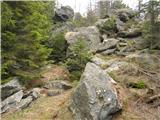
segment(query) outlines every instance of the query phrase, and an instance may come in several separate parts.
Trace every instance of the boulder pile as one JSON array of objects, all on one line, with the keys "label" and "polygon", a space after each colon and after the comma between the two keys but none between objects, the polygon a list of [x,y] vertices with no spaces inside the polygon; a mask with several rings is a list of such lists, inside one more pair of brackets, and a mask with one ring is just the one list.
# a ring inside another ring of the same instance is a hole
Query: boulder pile
[{"label": "boulder pile", "polygon": [[32,101],[36,100],[39,97],[39,93],[40,94],[38,90],[34,89],[25,93],[24,90],[20,84],[17,78],[14,78],[14,79],[4,85],[1,85],[1,91],[2,95],[1,93],[2,98],[1,107],[1,113],[4,113],[10,110],[14,110],[23,109],[27,107],[31,104]]},{"label": "boulder pile", "polygon": [[128,9],[121,9],[116,11],[116,17],[109,17],[105,19],[99,19],[95,24],[95,26],[83,27],[74,29],[74,31],[68,32],[66,33],[65,38],[69,46],[68,48],[74,44],[75,44],[77,40],[81,40],[84,41],[92,53],[99,53],[103,55],[115,54],[122,55],[126,56],[128,52],[131,52],[135,50],[133,46],[132,47],[128,44],[130,43],[129,39],[133,39],[132,40],[141,36],[141,32],[139,28],[134,25],[128,27],[128,24],[132,24],[131,21],[135,21],[133,23],[136,21],[135,14],[132,10]]}]

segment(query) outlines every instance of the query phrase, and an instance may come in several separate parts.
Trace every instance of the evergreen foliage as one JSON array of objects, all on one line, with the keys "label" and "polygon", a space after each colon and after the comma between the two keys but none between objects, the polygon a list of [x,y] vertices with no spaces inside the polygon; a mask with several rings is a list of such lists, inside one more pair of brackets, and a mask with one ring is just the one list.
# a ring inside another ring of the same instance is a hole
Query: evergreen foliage
[{"label": "evergreen foliage", "polygon": [[64,34],[63,32],[58,32],[60,33],[54,33],[48,42],[47,45],[50,49],[52,49],[51,53],[49,57],[50,60],[54,60],[56,63],[61,62],[65,60],[66,56],[67,46],[68,48],[67,43],[65,39]]},{"label": "evergreen foliage", "polygon": [[147,47],[151,49],[160,49],[160,33],[159,35],[160,31],[160,21],[158,21],[158,17],[160,14],[160,1],[152,0],[150,0],[150,1],[144,4],[143,6],[143,10],[146,14],[147,20],[144,24],[143,29],[143,35],[145,39],[144,43],[145,45],[145,47]]},{"label": "evergreen foliage", "polygon": [[127,8],[129,7],[125,4],[124,4],[122,0],[113,0],[113,3],[112,1],[110,5],[112,10],[113,8],[114,10],[117,9],[122,9]]},{"label": "evergreen foliage", "polygon": [[82,73],[84,69],[87,62],[89,62],[92,56],[92,55],[87,48],[87,47],[83,39],[79,39],[73,46],[71,46],[70,50],[72,51],[71,54],[70,54],[65,62],[65,65],[70,72],[71,74],[71,80],[79,80]]},{"label": "evergreen foliage", "polygon": [[116,25],[116,19],[113,15],[112,17],[108,18],[106,22],[105,20],[105,24],[104,22],[103,26],[97,26],[100,32],[103,34],[105,33],[106,34],[109,36],[111,36],[114,32],[115,34],[117,30]]},{"label": "evergreen foliage", "polygon": [[39,68],[44,65],[46,64],[46,59],[47,59],[49,55],[51,50],[46,47],[44,43],[48,40],[51,27],[52,24],[51,19],[53,6],[53,2],[49,2],[29,1],[4,1],[6,2],[2,2],[2,35],[2,82],[6,82],[4,81],[10,77],[15,76],[16,76],[20,77],[23,83],[28,83],[29,80],[37,79],[40,75]]}]

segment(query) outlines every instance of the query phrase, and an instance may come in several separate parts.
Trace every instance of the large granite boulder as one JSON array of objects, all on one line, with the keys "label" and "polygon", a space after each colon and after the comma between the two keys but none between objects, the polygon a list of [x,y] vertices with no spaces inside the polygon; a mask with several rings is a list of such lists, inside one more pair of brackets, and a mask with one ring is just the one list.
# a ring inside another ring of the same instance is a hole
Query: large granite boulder
[{"label": "large granite boulder", "polygon": [[74,94],[73,93],[72,101],[70,107],[70,109],[73,113],[75,117],[75,120],[111,120],[114,113],[118,112],[122,107],[119,102],[118,99],[116,91],[111,83],[111,79],[108,74],[107,74],[98,66],[93,63],[88,63],[82,76],[81,77],[81,81]]},{"label": "large granite boulder", "polygon": [[8,97],[21,90],[22,90],[22,87],[19,82],[17,78],[14,78],[14,79],[7,83],[3,85],[1,85],[1,97],[2,101]]},{"label": "large granite boulder", "polygon": [[76,30],[74,31],[76,32],[70,32],[66,33],[65,38],[67,41],[67,42],[69,45],[70,46],[74,44],[79,40],[84,40],[84,41],[87,45],[90,50],[92,51],[96,51],[98,48],[98,46],[101,42],[99,30],[94,26],[91,26],[87,27],[83,27],[79,28]]},{"label": "large granite boulder", "polygon": [[60,8],[55,10],[55,15],[53,19],[56,21],[60,21],[65,22],[68,20],[73,18],[74,14],[74,10],[69,6],[63,6]]}]

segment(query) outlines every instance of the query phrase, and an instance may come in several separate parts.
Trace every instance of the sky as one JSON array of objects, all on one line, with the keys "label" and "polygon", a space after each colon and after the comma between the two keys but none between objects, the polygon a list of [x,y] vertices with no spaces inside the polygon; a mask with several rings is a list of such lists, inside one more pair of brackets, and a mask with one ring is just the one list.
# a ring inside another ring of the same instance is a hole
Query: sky
[{"label": "sky", "polygon": [[[73,8],[75,12],[80,12],[82,14],[86,13],[87,9],[87,7],[89,4],[89,2],[90,0],[57,0],[59,4],[64,5],[62,6],[68,5]],[[130,7],[134,9],[135,9],[138,4],[138,0],[124,0],[122,1]],[[92,3],[93,4],[98,1],[100,0],[91,0]],[[146,1],[148,0],[144,0],[142,1]]]}]

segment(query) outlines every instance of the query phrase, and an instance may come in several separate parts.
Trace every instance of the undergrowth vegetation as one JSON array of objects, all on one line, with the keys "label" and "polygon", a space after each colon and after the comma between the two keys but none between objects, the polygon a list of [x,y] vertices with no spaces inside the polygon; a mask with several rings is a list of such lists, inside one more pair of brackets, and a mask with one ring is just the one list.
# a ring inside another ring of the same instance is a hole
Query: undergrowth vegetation
[{"label": "undergrowth vegetation", "polygon": [[87,62],[89,62],[92,56],[92,55],[89,51],[89,49],[88,49],[86,44],[83,39],[79,38],[81,39],[78,39],[76,43],[72,46],[70,48],[70,53],[67,54],[69,54],[64,64],[67,68],[71,74],[70,76],[71,80],[79,80],[82,73],[84,69]]}]

